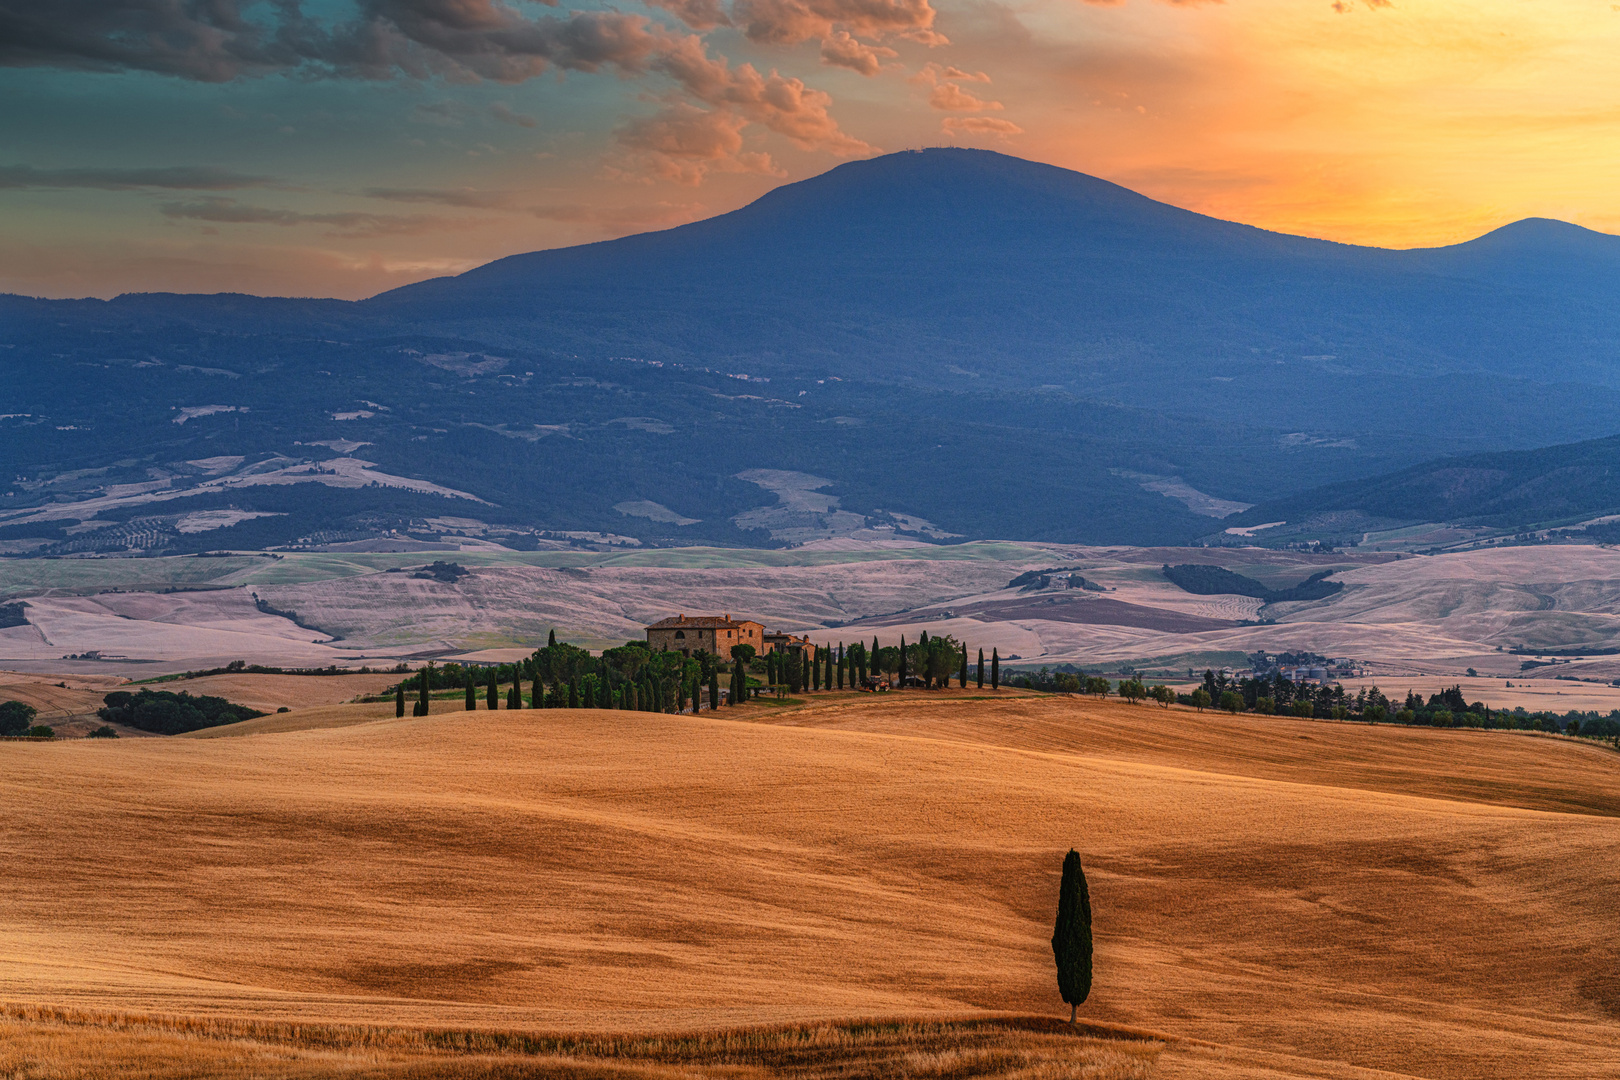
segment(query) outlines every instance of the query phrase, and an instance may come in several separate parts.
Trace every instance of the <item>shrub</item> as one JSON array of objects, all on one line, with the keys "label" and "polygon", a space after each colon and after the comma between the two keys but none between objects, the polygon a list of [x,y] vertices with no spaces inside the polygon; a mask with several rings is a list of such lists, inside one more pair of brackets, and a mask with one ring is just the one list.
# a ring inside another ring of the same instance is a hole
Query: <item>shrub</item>
[{"label": "shrub", "polygon": [[1220,704],[1222,709],[1232,713],[1243,711],[1246,703],[1241,695],[1231,690],[1221,693]]},{"label": "shrub", "polygon": [[105,721],[160,734],[171,735],[238,722],[262,716],[262,712],[228,702],[225,698],[143,689],[135,694],[119,690],[103,698],[107,706],[98,711],[99,718]]},{"label": "shrub", "polygon": [[1293,712],[1295,716],[1303,718],[1311,718],[1314,714],[1314,703],[1303,700],[1294,701],[1293,708]]},{"label": "shrub", "polygon": [[1255,712],[1264,715],[1273,715],[1275,712],[1275,702],[1273,698],[1269,697],[1260,697],[1256,699]]},{"label": "shrub", "polygon": [[36,715],[36,709],[20,701],[11,700],[0,704],[0,736],[20,736],[27,732]]},{"label": "shrub", "polygon": [[34,725],[27,730],[25,734],[30,737],[39,738],[52,739],[55,737],[53,728],[45,725]]},{"label": "shrub", "polygon": [[103,725],[88,734],[87,738],[115,739],[120,737],[117,731],[109,725]]}]

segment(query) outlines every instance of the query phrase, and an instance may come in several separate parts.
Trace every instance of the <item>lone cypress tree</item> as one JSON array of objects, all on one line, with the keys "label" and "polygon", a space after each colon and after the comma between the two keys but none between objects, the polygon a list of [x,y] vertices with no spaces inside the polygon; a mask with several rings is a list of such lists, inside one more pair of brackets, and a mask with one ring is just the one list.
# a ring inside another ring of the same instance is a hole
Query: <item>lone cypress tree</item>
[{"label": "lone cypress tree", "polygon": [[999,690],[999,655],[997,649],[993,648],[991,667],[991,686],[993,690]]},{"label": "lone cypress tree", "polygon": [[958,678],[960,689],[966,689],[968,678],[968,664],[966,648],[964,644],[961,654],[961,663]]},{"label": "lone cypress tree", "polygon": [[419,688],[419,698],[413,711],[414,716],[425,716],[429,714],[429,688],[431,680],[432,663],[420,670],[418,674]]},{"label": "lone cypress tree", "polygon": [[1071,1005],[1071,1026],[1075,1021],[1077,1006],[1087,1000],[1092,985],[1093,965],[1092,916],[1088,889],[1079,854],[1072,848],[1063,861],[1057,917],[1052,941],[1059,988],[1063,1000]]},{"label": "lone cypress tree", "polygon": [[982,648],[978,649],[977,668],[977,688],[982,690],[985,682],[985,658],[983,654]]},{"label": "lone cypress tree", "polygon": [[463,671],[464,675],[465,699],[465,711],[476,711],[476,688],[471,667],[465,667]]},{"label": "lone cypress tree", "polygon": [[402,718],[404,715],[404,702],[405,698],[404,691],[404,684],[403,681],[396,686],[396,718]]},{"label": "lone cypress tree", "polygon": [[902,634],[899,643],[899,654],[896,689],[903,689],[904,687],[907,675],[906,652],[906,645]]}]

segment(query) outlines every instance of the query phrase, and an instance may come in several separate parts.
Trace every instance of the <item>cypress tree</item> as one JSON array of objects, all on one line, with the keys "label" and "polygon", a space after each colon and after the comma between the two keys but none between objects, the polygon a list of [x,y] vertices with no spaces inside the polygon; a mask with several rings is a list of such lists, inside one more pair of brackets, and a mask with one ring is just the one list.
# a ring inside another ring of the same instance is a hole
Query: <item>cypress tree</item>
[{"label": "cypress tree", "polygon": [[734,662],[732,670],[728,696],[729,704],[734,706],[741,704],[740,663]]},{"label": "cypress tree", "polygon": [[498,670],[492,665],[488,670],[488,678],[486,698],[488,711],[495,711],[498,707]]},{"label": "cypress tree", "polygon": [[981,647],[978,651],[977,670],[977,688],[982,690],[985,682],[985,659]]},{"label": "cypress tree", "polygon": [[396,686],[396,717],[401,719],[404,715],[404,685],[403,681]]},{"label": "cypress tree", "polygon": [[548,647],[555,647],[557,643],[554,629],[549,630],[548,643]]},{"label": "cypress tree", "polygon": [[476,689],[474,677],[470,667],[464,668],[465,706],[465,711],[476,711]]},{"label": "cypress tree", "polygon": [[429,712],[429,689],[431,681],[432,666],[431,662],[418,673],[418,678],[420,686],[419,698],[413,714],[419,716],[427,716]]},{"label": "cypress tree", "polygon": [[958,675],[959,685],[959,689],[965,689],[968,681],[968,664],[966,648],[964,643],[961,655],[961,664]]},{"label": "cypress tree", "polygon": [[821,690],[821,674],[820,665],[815,659],[809,659],[808,664],[810,671],[810,683],[809,688],[812,692]]},{"label": "cypress tree", "polygon": [[1052,942],[1060,993],[1063,1000],[1071,1005],[1071,1026],[1075,1021],[1077,1006],[1087,1000],[1092,984],[1093,964],[1092,917],[1088,888],[1078,853],[1072,849],[1063,861],[1057,917]]},{"label": "cypress tree", "polygon": [[599,708],[610,709],[614,707],[614,701],[608,662],[604,655],[600,663],[600,683]]},{"label": "cypress tree", "polygon": [[829,691],[833,689],[835,665],[835,658],[833,650],[828,646],[825,651],[824,686]]},{"label": "cypress tree", "polygon": [[581,703],[580,684],[578,676],[576,676],[569,682],[568,697],[568,708],[579,708]]},{"label": "cypress tree", "polygon": [[906,656],[906,646],[902,634],[899,644],[899,656],[897,676],[897,689],[903,689],[904,687],[907,675]]},{"label": "cypress tree", "polygon": [[993,647],[991,666],[991,686],[993,690],[999,690],[999,655],[997,649]]},{"label": "cypress tree", "polygon": [[717,709],[720,695],[718,665],[713,665],[710,670],[709,685],[709,706],[711,710]]}]

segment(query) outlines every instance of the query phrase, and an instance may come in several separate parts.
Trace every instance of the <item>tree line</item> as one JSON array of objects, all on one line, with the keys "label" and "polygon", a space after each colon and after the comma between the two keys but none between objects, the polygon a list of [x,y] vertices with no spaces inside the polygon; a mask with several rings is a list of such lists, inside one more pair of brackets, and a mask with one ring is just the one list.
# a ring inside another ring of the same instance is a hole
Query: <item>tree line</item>
[{"label": "tree line", "polygon": [[819,646],[813,657],[804,649],[773,650],[761,656],[751,645],[735,645],[727,658],[702,652],[689,656],[635,639],[597,654],[558,640],[553,630],[546,645],[519,662],[483,666],[453,663],[425,665],[392,688],[397,716],[404,716],[409,698],[413,715],[427,715],[432,695],[461,692],[466,710],[485,708],[603,708],[639,711],[676,712],[742,704],[759,693],[792,694],[884,686],[944,689],[955,678],[959,687],[1000,688],[1000,655],[993,647],[988,661],[981,648],[972,664],[967,647],[950,636],[922,634],[914,641],[883,645],[879,639]]}]

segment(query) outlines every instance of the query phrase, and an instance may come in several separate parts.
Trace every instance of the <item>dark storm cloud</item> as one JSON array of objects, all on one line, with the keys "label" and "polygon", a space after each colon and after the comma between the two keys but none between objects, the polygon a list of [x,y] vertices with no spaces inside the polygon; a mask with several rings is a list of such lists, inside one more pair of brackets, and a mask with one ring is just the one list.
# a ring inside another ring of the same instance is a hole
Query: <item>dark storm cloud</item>
[{"label": "dark storm cloud", "polygon": [[152,168],[84,168],[38,169],[24,165],[0,166],[0,189],[60,189],[135,190],[148,188],[182,190],[230,190],[273,185],[273,180],[210,167],[184,166]]},{"label": "dark storm cloud", "polygon": [[638,73],[665,37],[663,30],[641,15],[588,11],[529,19],[497,0],[358,0],[351,18],[328,25],[306,15],[297,0],[277,0],[248,17],[243,0],[0,0],[0,65],[54,67],[104,71],[143,70],[211,83],[294,70],[311,74],[384,79],[403,73],[408,76],[469,75],[501,82],[523,81],[553,67],[592,72],[608,65]]}]

